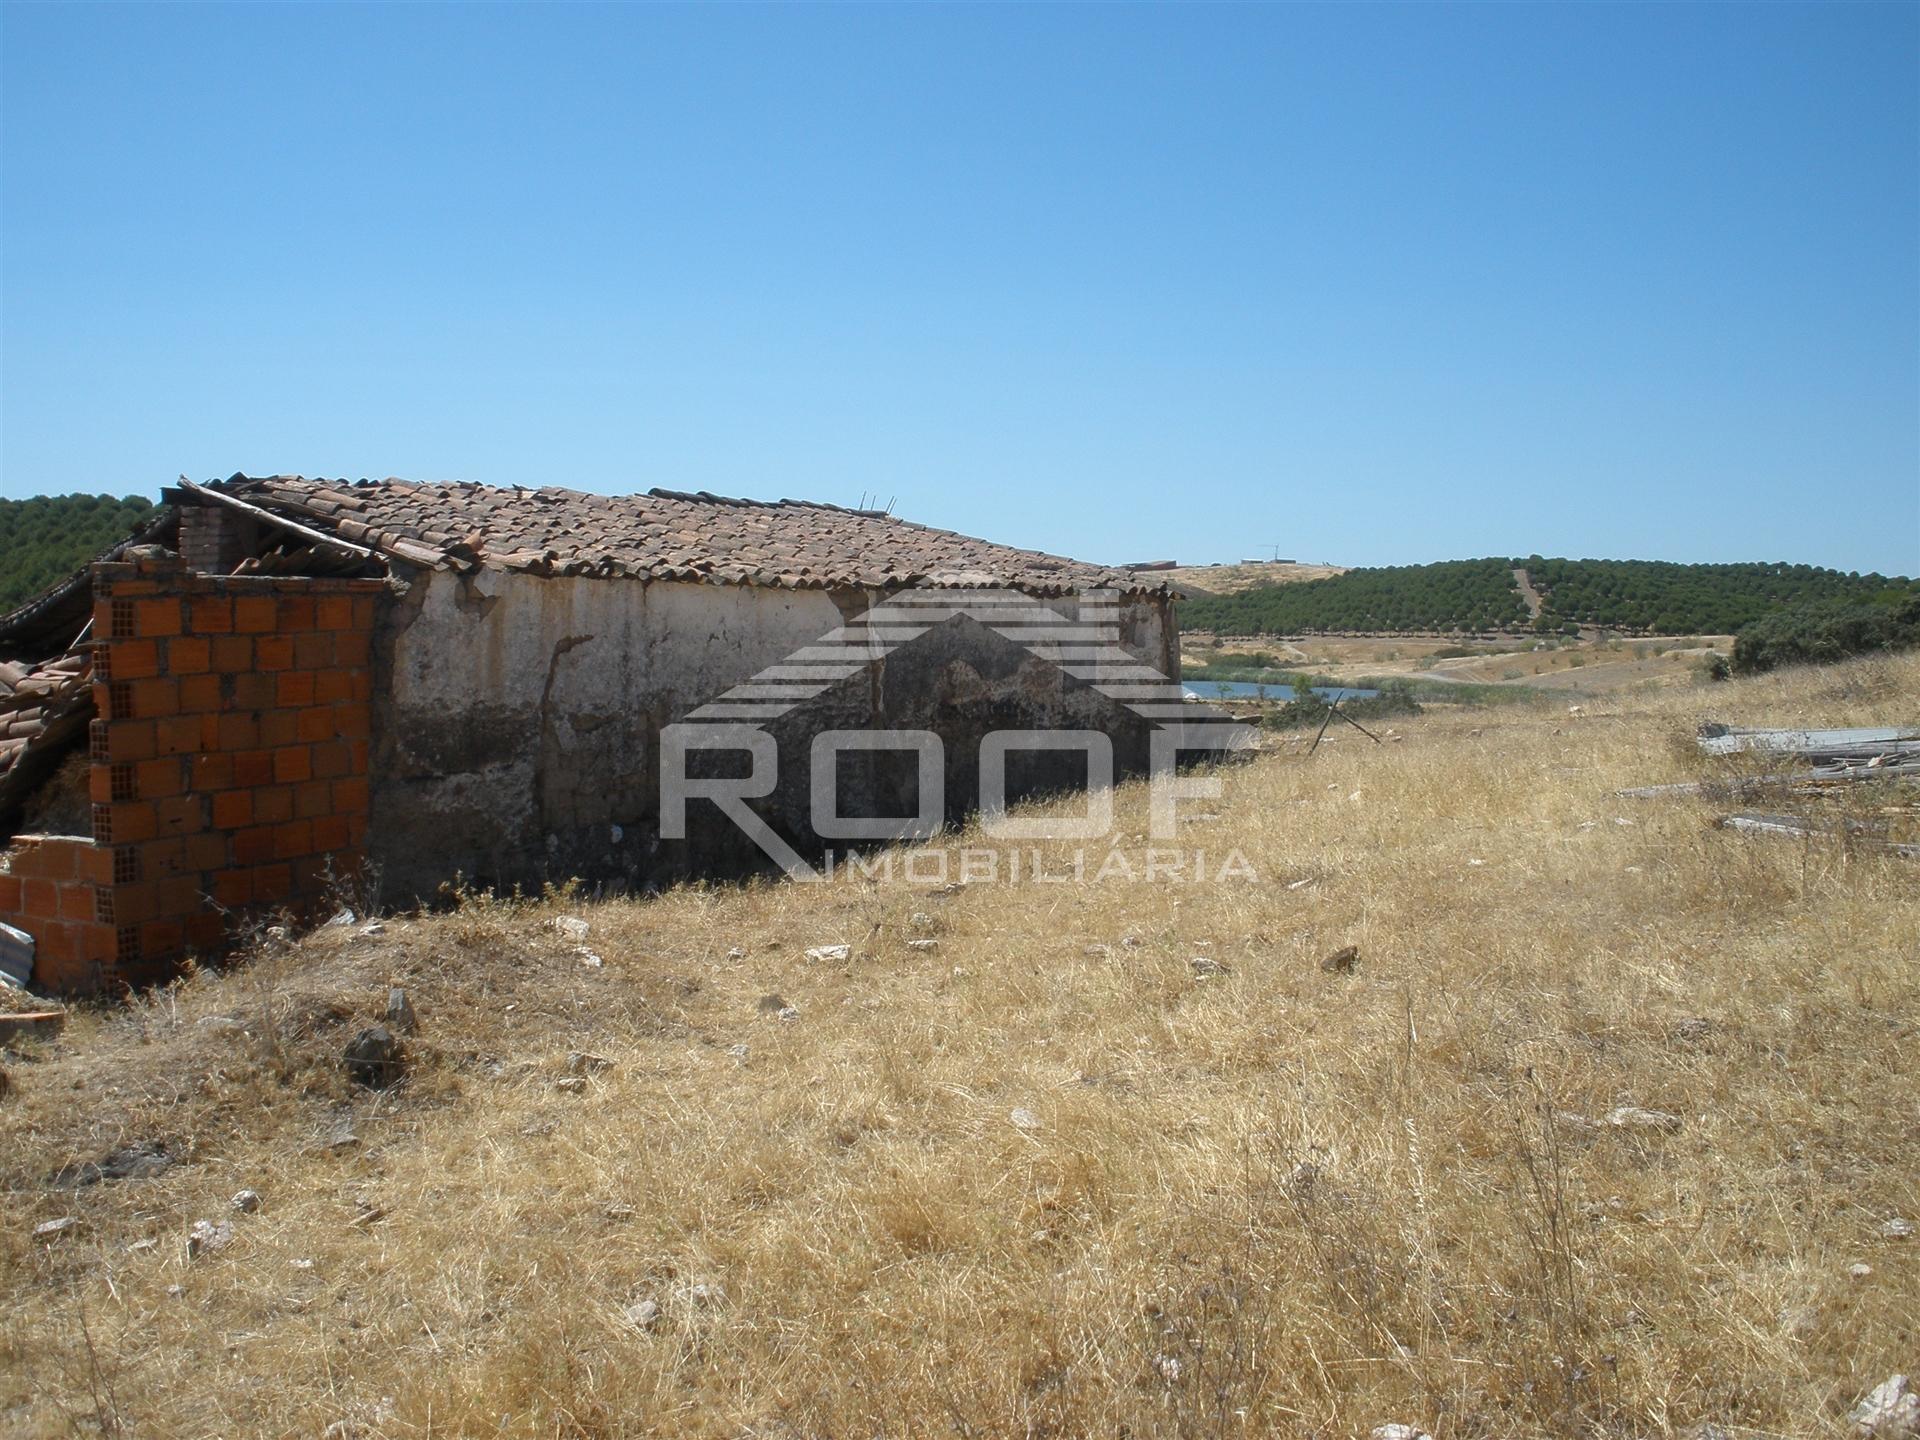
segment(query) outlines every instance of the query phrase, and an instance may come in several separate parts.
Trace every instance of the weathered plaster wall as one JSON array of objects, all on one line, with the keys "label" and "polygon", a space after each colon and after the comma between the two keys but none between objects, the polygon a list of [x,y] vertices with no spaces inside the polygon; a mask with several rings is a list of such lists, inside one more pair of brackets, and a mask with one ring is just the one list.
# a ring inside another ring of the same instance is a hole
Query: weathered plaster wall
[{"label": "weathered plaster wall", "polygon": [[[456,870],[487,884],[532,883],[570,875],[638,881],[675,869],[726,861],[661,854],[657,841],[659,734],[663,727],[867,608],[863,594],[481,572],[469,577],[422,571],[383,617],[374,650],[378,673],[369,854],[390,896],[429,895]],[[1073,682],[1010,643],[962,621],[838,687],[779,725],[784,776],[804,777],[805,743],[819,728],[872,725],[876,718],[955,734],[962,755],[949,757],[950,795],[976,793],[965,743],[990,723],[1036,722],[1069,709],[1096,720],[1110,703],[1091,693],[1070,707],[1063,697]],[[1127,606],[1121,632],[1127,648],[1164,671],[1178,660],[1164,605]],[[794,824],[805,823],[804,785],[768,808]]]}]

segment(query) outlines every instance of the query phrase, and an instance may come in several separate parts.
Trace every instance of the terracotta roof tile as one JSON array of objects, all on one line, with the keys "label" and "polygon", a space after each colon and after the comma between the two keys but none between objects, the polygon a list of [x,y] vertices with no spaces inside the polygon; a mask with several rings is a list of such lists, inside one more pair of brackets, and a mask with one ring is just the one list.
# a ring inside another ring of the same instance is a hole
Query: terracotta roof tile
[{"label": "terracotta roof tile", "polygon": [[283,476],[260,478],[237,476],[215,488],[412,564],[465,570],[482,567],[543,573],[618,575],[802,588],[896,588],[909,584],[1013,587],[1044,596],[1107,588],[1132,593],[1149,591],[1135,575],[917,525],[880,513],[797,501],[760,502],[660,490],[629,496],[606,496],[557,488],[497,488],[468,482],[332,481]]}]

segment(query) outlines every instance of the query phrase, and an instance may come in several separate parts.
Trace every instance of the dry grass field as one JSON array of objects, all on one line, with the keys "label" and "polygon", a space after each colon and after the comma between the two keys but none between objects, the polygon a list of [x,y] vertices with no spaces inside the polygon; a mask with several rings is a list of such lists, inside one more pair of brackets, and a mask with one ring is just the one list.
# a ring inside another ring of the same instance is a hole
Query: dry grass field
[{"label": "dry grass field", "polygon": [[[903,879],[678,890],[644,902],[466,901],[450,912],[317,930],[128,1006],[83,1012],[53,1046],[6,1057],[12,1092],[0,1101],[0,1433],[149,1436],[1355,1436],[1401,1421],[1446,1439],[1519,1436],[1840,1436],[1865,1391],[1920,1359],[1920,1244],[1888,1223],[1920,1217],[1920,865],[1839,846],[1746,838],[1714,828],[1708,802],[1619,800],[1615,789],[1709,774],[1689,739],[1695,722],[1889,724],[1920,711],[1920,656],[1546,708],[1428,713],[1378,748],[1355,734],[1222,770],[1220,798],[1190,803],[1179,845],[1242,855],[1256,878],[914,886]],[[341,1047],[380,1015],[395,983],[420,1013],[403,1084],[373,1093],[341,1073]],[[161,1173],[85,1184],[56,1173],[138,1143],[164,1147]],[[1120,852],[1144,869],[1145,793],[1122,791]],[[231,1240],[188,1256],[192,1225],[229,1223]],[[1865,818],[1899,798],[1886,789],[1832,801]],[[1359,951],[1351,972],[1321,967],[1342,946]]]}]

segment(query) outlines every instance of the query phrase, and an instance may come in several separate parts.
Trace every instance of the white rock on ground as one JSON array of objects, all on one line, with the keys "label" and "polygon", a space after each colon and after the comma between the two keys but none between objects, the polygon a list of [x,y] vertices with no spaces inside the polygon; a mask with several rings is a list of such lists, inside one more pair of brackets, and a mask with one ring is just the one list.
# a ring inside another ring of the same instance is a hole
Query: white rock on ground
[{"label": "white rock on ground", "polygon": [[805,953],[807,960],[817,962],[843,962],[849,959],[852,948],[847,944],[834,944],[809,948]]},{"label": "white rock on ground", "polygon": [[564,916],[555,918],[552,923],[555,930],[562,935],[577,942],[584,941],[590,933],[590,927],[587,921],[578,917]]},{"label": "white rock on ground", "polygon": [[1432,1440],[1431,1435],[1416,1426],[1397,1422],[1393,1422],[1374,1427],[1370,1434],[1370,1440]]},{"label": "white rock on ground", "polygon": [[660,1316],[660,1307],[654,1299],[647,1298],[627,1307],[623,1313],[626,1321],[637,1329],[650,1330],[658,1323]]},{"label": "white rock on ground", "polygon": [[1903,1218],[1896,1217],[1888,1220],[1881,1225],[1880,1234],[1885,1238],[1893,1240],[1903,1240],[1912,1238],[1915,1233],[1915,1227],[1913,1223]]},{"label": "white rock on ground", "polygon": [[187,1239],[187,1256],[192,1259],[204,1254],[217,1252],[227,1247],[232,1241],[234,1233],[230,1222],[222,1221],[216,1223],[204,1219],[194,1222]]},{"label": "white rock on ground", "polygon": [[82,1223],[77,1217],[65,1216],[44,1222],[36,1226],[32,1237],[45,1243],[50,1243],[65,1237],[77,1231]]},{"label": "white rock on ground", "polygon": [[1895,1374],[1874,1389],[1856,1405],[1849,1415],[1854,1435],[1875,1440],[1916,1440],[1920,1435],[1920,1394],[1911,1387],[1905,1374]]},{"label": "white rock on ground", "polygon": [[261,1208],[262,1198],[256,1190],[248,1188],[236,1192],[231,1200],[231,1205],[234,1210],[241,1213],[254,1213]]},{"label": "white rock on ground", "polygon": [[1022,1107],[1016,1107],[1010,1112],[1009,1119],[1011,1124],[1017,1129],[1030,1132],[1039,1129],[1041,1123],[1036,1115],[1029,1109]]}]

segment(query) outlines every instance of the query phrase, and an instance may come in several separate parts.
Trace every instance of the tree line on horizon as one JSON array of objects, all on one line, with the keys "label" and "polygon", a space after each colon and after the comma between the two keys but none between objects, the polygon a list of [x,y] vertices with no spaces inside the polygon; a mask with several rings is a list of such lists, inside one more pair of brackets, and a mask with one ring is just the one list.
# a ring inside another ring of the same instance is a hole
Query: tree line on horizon
[{"label": "tree line on horizon", "polygon": [[65,578],[105,550],[131,535],[152,514],[153,502],[142,497],[74,494],[0,501],[0,613],[8,612]]},{"label": "tree line on horizon", "polygon": [[[1534,556],[1363,568],[1320,580],[1262,586],[1232,594],[1192,598],[1180,607],[1181,628],[1227,634],[1295,634],[1393,632],[1482,633],[1495,630],[1569,634],[1586,627],[1653,635],[1733,633],[1770,614],[1815,605],[1883,607],[1899,604],[1920,593],[1914,580],[1777,562],[1717,564],[1548,558]],[[1542,600],[1542,613],[1533,619],[1514,575],[1523,569]]]}]

